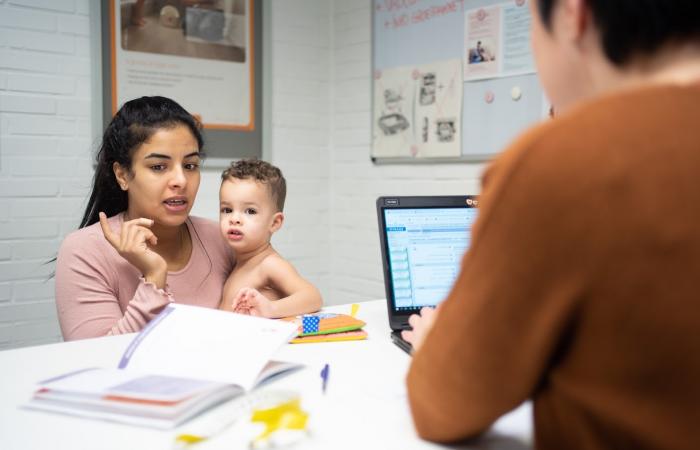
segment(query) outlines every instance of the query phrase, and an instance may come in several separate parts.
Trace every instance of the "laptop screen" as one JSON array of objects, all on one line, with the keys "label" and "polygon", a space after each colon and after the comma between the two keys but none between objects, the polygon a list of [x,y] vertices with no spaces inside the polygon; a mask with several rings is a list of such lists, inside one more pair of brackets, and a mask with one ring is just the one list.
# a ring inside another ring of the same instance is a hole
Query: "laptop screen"
[{"label": "laptop screen", "polygon": [[471,228],[476,216],[478,209],[469,207],[437,207],[435,208],[389,208],[383,210],[385,229],[387,258],[395,311],[412,311],[425,306],[435,306],[446,298],[459,272],[462,258],[470,243]]}]

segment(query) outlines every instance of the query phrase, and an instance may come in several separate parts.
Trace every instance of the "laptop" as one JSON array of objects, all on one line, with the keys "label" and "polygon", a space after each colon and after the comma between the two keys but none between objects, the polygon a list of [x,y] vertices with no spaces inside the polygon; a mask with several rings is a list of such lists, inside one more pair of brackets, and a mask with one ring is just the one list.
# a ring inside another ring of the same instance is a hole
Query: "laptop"
[{"label": "laptop", "polygon": [[462,258],[470,244],[471,228],[476,218],[478,203],[478,196],[381,196],[376,201],[387,305],[392,342],[411,355],[412,346],[401,337],[401,331],[409,329],[408,318],[425,306],[435,307],[446,298],[460,270]]}]

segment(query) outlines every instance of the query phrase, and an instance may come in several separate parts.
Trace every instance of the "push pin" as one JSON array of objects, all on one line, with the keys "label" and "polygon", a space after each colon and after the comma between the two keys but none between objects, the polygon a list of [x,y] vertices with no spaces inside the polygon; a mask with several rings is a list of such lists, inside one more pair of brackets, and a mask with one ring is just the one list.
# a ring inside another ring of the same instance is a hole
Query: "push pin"
[{"label": "push pin", "polygon": [[517,101],[521,99],[522,95],[522,91],[520,87],[518,86],[514,86],[511,90],[511,97],[513,101]]}]

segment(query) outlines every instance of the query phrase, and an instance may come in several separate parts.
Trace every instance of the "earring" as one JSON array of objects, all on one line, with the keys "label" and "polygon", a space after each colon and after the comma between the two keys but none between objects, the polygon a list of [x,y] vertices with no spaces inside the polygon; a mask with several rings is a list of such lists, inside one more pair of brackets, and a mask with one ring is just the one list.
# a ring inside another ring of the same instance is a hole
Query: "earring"
[{"label": "earring", "polygon": [[127,189],[127,186],[124,184],[120,184],[121,189],[124,191],[128,190]]}]

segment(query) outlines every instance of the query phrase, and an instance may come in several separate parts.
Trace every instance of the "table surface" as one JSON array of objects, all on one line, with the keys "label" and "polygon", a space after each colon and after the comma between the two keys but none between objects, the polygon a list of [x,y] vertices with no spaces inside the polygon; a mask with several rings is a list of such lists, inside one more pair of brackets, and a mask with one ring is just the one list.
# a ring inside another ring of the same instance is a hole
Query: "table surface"
[{"label": "table surface", "polygon": [[[260,387],[260,391],[293,391],[300,394],[303,408],[309,413],[309,434],[293,448],[316,449],[343,448],[404,449],[445,448],[419,439],[414,430],[407,401],[404,380],[411,358],[391,342],[385,300],[361,302],[357,317],[367,322],[368,340],[358,341],[286,345],[275,354],[274,359],[303,363],[304,369]],[[31,396],[37,381],[69,371],[87,367],[116,367],[120,356],[134,335],[132,334],[0,351],[0,446],[4,449],[172,449],[175,436],[226,413],[225,404],[173,430],[164,431],[122,424],[29,410],[21,407]],[[524,404],[495,423],[491,430],[479,439],[455,448],[524,450],[531,448],[531,406]],[[197,450],[246,448],[257,430],[244,416],[219,434],[193,447]],[[321,393],[320,369],[327,363],[331,368],[325,395]],[[323,311],[349,313],[350,305],[327,307]]]}]

